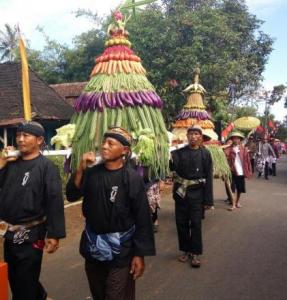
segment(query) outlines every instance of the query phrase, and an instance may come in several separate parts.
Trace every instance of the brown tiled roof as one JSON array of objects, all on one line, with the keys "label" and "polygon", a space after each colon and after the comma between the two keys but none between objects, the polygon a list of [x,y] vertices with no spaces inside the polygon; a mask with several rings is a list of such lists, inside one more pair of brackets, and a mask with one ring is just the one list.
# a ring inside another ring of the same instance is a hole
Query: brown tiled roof
[{"label": "brown tiled roof", "polygon": [[54,84],[50,85],[57,93],[65,99],[70,98],[77,98],[82,92],[88,82],[72,82],[74,83],[70,83]]},{"label": "brown tiled roof", "polygon": [[[0,126],[20,123],[24,118],[23,114],[21,64],[8,62],[6,63],[0,64]],[[65,102],[53,89],[36,75],[36,73],[29,69],[32,112],[33,119],[44,120],[69,120],[73,114],[73,110],[70,105]]]},{"label": "brown tiled roof", "polygon": [[63,99],[73,107],[76,100],[79,97],[87,83],[88,82],[73,82],[75,83],[70,83],[54,84],[50,85]]}]

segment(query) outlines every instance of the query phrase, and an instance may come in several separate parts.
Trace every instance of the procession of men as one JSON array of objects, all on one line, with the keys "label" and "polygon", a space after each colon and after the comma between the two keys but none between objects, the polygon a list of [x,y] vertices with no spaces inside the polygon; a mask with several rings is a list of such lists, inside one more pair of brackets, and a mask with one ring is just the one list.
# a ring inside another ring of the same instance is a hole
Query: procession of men
[{"label": "procession of men", "polygon": [[[144,259],[146,255],[155,255],[154,238],[152,231],[151,215],[148,211],[148,203],[146,194],[139,197],[137,188],[127,194],[137,196],[138,204],[131,210],[137,215],[140,208],[140,219],[134,223],[130,221],[124,225],[120,220],[122,203],[113,213],[114,203],[118,203],[118,195],[122,194],[121,189],[125,189],[125,185],[134,187],[138,185],[135,181],[136,171],[133,166],[129,166],[129,146],[132,142],[131,136],[123,129],[115,127],[106,132],[105,137],[107,142],[103,144],[101,156],[106,162],[104,167],[93,167],[96,157],[94,152],[84,154],[80,169],[71,178],[67,188],[68,199],[75,201],[84,193],[83,213],[90,220],[82,234],[80,250],[86,261],[86,272],[93,299],[135,299],[135,280],[144,274],[144,260],[142,262],[135,260],[136,257]],[[178,240],[178,249],[183,252],[176,258],[180,263],[189,262],[191,267],[196,268],[201,267],[201,256],[203,252],[202,220],[206,209],[214,208],[213,173],[212,160],[209,153],[202,144],[202,129],[198,126],[192,126],[186,131],[188,144],[184,147],[171,152],[170,169],[173,173],[173,196],[175,203],[175,217]],[[25,272],[27,281],[23,290],[16,273],[12,267],[16,253],[26,253],[32,258],[29,248],[23,248],[24,245],[31,245],[40,254],[45,247],[48,253],[52,253],[59,247],[58,243],[49,245],[49,239],[43,239],[46,230],[52,228],[47,221],[51,217],[48,212],[55,209],[63,200],[59,200],[58,204],[53,204],[49,210],[26,220],[30,221],[19,221],[19,229],[15,223],[7,228],[5,251],[5,257],[9,263],[9,276],[14,300],[35,299],[46,299],[47,293],[39,282],[40,289],[31,290],[37,286],[34,282],[29,283],[29,277],[35,272],[40,275],[41,266],[19,265],[21,272]],[[250,178],[252,173],[251,160],[255,156],[256,169],[259,163],[265,138],[256,145],[256,153],[249,151],[251,136],[245,148],[242,143],[245,139],[244,134],[237,132],[233,132],[228,136],[232,142],[225,149],[232,173],[232,189],[235,201],[231,203],[231,209],[241,208],[240,194],[246,192],[244,177]],[[16,161],[22,169],[31,160],[44,160],[38,149],[41,144],[44,131],[40,124],[32,121],[19,126],[17,136],[21,156],[9,158],[9,155],[1,159],[1,179],[2,203],[8,196],[5,185],[5,181],[13,178],[11,171],[6,170],[8,166],[14,167]],[[1,219],[5,221],[13,220],[14,216],[22,215],[20,207],[18,212],[2,205],[1,210]],[[269,174],[275,176],[273,162],[270,157],[271,166],[258,169],[257,181],[260,177],[260,172],[265,172],[263,177],[267,180]],[[102,195],[108,194],[110,205],[107,198],[101,205],[92,202],[94,192],[98,194],[97,199],[101,199]],[[119,247],[116,251],[115,237],[109,237],[108,231],[115,232],[118,225],[119,237]],[[123,251],[121,243],[126,247],[131,247],[129,240],[136,241],[136,250]],[[59,227],[55,232],[57,239],[65,237],[65,231]],[[29,181],[28,173],[24,170],[24,176],[21,180],[24,188]],[[89,164],[93,166],[87,169],[90,179],[96,181],[91,185],[87,181],[85,170]],[[275,152],[268,143],[269,151],[267,156],[276,157]],[[98,186],[103,192],[94,190],[103,176],[108,177]],[[29,204],[29,183],[27,191],[27,204],[23,204],[23,209]],[[248,195],[244,199],[244,208],[248,210]],[[97,218],[90,213],[99,210],[100,214]],[[91,177],[93,172],[100,172],[100,177]],[[106,287],[98,285],[104,280],[108,280]],[[39,146],[33,146],[29,139],[34,139]],[[161,225],[155,239],[165,228]],[[15,195],[11,194],[11,201],[18,201]],[[98,246],[101,240],[106,241],[106,245]],[[34,170],[35,166],[30,164],[27,170]],[[92,228],[96,228],[100,235],[95,235]],[[55,193],[61,198],[61,189]],[[107,255],[108,247],[111,247],[111,254]],[[14,151],[9,146],[5,151]],[[208,255],[203,261],[208,264]],[[244,170],[248,167],[248,177]],[[130,172],[135,172],[129,180]],[[126,275],[119,270],[125,270],[126,265]],[[102,212],[105,216],[106,220],[101,217]],[[157,257],[163,253],[157,251]],[[4,177],[4,172],[11,175]],[[52,201],[45,197],[47,203]],[[143,233],[138,232],[137,225]],[[110,190],[110,179],[113,185]],[[110,280],[114,285],[107,284]],[[208,219],[213,217],[208,213]],[[117,190],[113,189],[116,183]],[[143,181],[139,176],[137,180]],[[84,183],[86,187],[80,187]],[[60,205],[57,210],[61,209]]]},{"label": "procession of men", "polygon": [[[287,248],[286,195],[287,161],[286,156],[287,118],[280,104],[287,108],[286,85],[275,81],[281,76],[285,83],[284,55],[279,58],[277,37],[264,32],[273,31],[247,0],[178,1],[130,0],[96,1],[76,10],[79,1],[40,4],[33,0],[3,0],[0,30],[0,300],[222,300],[286,300]],[[271,3],[265,4],[263,11],[273,16],[272,23],[283,32],[285,27],[276,23],[278,18],[287,19],[283,3]],[[37,48],[41,43],[20,30],[19,23],[30,21],[44,37],[43,51]],[[76,18],[68,26],[66,12],[57,10],[62,6],[76,17],[85,17],[97,23],[88,29]],[[42,24],[47,19],[52,33],[51,38]],[[109,16],[100,12],[104,6],[109,7]],[[277,67],[272,67],[273,53],[277,59]],[[18,22],[13,26],[9,25],[10,19]],[[272,91],[267,85],[274,84]]]}]

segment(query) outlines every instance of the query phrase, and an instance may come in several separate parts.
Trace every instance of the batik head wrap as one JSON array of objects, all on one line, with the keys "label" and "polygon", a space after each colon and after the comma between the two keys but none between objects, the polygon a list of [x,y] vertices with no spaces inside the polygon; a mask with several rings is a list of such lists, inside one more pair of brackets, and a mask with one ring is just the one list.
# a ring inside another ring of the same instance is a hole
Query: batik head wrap
[{"label": "batik head wrap", "polygon": [[130,147],[132,143],[132,137],[130,133],[126,130],[120,127],[118,127],[114,126],[116,127],[111,127],[105,132],[104,137],[110,137],[115,139],[120,142],[123,146],[127,146]]},{"label": "batik head wrap", "polygon": [[17,127],[17,132],[24,132],[33,135],[37,137],[45,136],[45,131],[43,127],[40,123],[33,121],[30,121],[22,123]]}]

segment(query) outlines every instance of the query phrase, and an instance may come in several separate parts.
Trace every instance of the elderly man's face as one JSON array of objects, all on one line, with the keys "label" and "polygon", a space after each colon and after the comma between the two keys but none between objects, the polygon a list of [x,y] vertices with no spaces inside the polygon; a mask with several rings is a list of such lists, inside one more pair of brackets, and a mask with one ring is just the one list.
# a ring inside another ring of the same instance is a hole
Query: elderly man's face
[{"label": "elderly man's face", "polygon": [[129,149],[129,147],[125,146],[122,145],[119,141],[115,139],[110,137],[105,137],[102,143],[101,150],[101,157],[106,161],[114,161],[124,156],[128,153]]},{"label": "elderly man's face", "polygon": [[195,147],[200,145],[202,142],[202,134],[198,131],[189,131],[187,134],[187,136],[188,142],[191,147]]}]

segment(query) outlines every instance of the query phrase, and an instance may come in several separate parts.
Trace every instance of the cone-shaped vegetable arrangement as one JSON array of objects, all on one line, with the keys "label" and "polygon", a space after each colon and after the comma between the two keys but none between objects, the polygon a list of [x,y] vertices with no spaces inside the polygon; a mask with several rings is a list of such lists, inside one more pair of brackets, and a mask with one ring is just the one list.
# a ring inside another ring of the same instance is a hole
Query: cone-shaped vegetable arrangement
[{"label": "cone-shaped vegetable arrangement", "polygon": [[222,178],[228,180],[231,175],[229,166],[225,155],[221,147],[217,145],[218,141],[217,142],[218,137],[214,130],[214,125],[209,115],[205,109],[205,106],[203,102],[203,97],[206,92],[203,86],[199,82],[199,78],[200,70],[196,68],[195,73],[194,82],[183,91],[188,94],[187,99],[187,103],[177,117],[175,122],[173,125],[173,140],[178,143],[187,142],[186,132],[187,134],[187,128],[192,126],[196,124],[200,126],[203,130],[203,134],[211,140],[205,144],[205,146],[211,154],[213,162],[214,177],[218,178]]},{"label": "cone-shaped vegetable arrangement", "polygon": [[200,72],[198,68],[195,71],[194,82],[183,91],[187,94],[187,103],[176,118],[173,128],[174,139],[180,141],[187,141],[186,136],[186,132],[187,128],[192,126],[196,124],[200,126],[204,130],[211,136],[213,141],[217,139],[217,135],[214,131],[214,125],[209,115],[205,109],[205,105],[203,103],[203,97],[206,92],[203,86],[199,82],[199,76]]},{"label": "cone-shaped vegetable arrangement", "polygon": [[[102,141],[103,135],[109,126],[120,126],[126,129],[132,133],[136,140],[143,140],[138,137],[148,131],[150,144],[148,143],[150,149],[140,149],[135,143],[134,148],[139,155],[139,160],[145,151],[155,154],[145,156],[144,164],[149,166],[157,177],[166,175],[168,168],[168,141],[167,132],[161,112],[162,105],[162,101],[155,91],[153,86],[146,77],[146,71],[141,63],[141,59],[135,54],[131,48],[131,44],[128,38],[129,34],[125,29],[126,20],[119,11],[114,14],[114,22],[108,28],[109,39],[105,43],[106,49],[100,56],[96,58],[96,65],[92,71],[90,80],[82,93],[75,103],[75,113],[71,121],[76,124],[75,134],[72,146],[73,150],[72,167],[74,170],[79,162],[81,155],[87,151],[98,151]],[[146,157],[153,157],[147,161]]]}]

